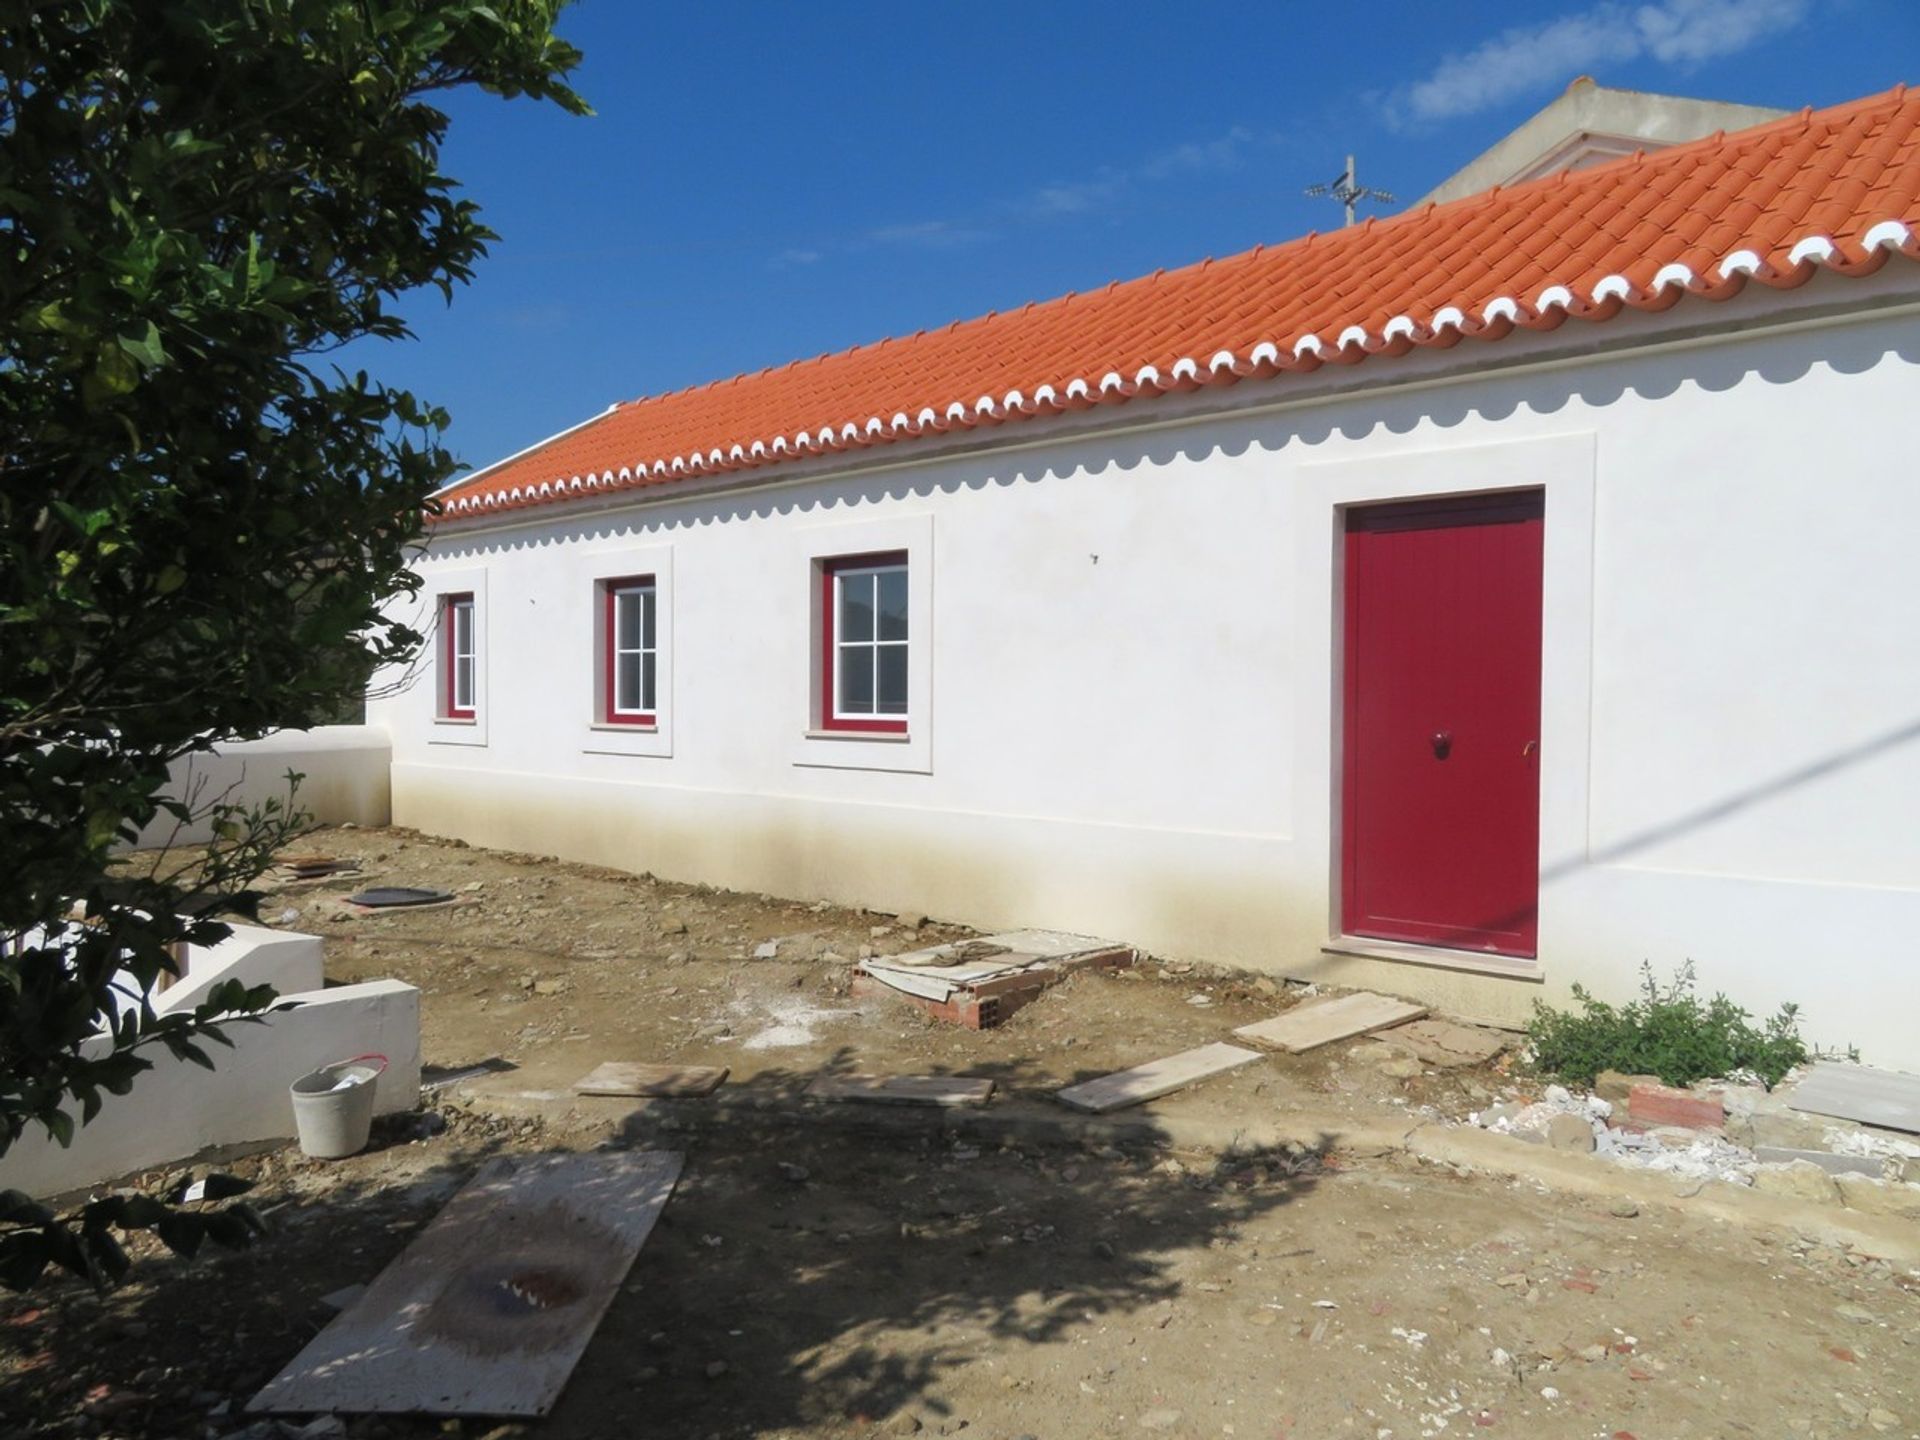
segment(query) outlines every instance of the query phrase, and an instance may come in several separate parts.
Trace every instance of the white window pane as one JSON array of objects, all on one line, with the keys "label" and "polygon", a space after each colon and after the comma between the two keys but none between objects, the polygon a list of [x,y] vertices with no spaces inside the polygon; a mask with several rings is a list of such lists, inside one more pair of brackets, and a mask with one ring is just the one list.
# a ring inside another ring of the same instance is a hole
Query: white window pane
[{"label": "white window pane", "polygon": [[651,650],[641,656],[642,668],[642,690],[641,709],[650,714],[656,710],[656,655]]},{"label": "white window pane", "polygon": [[656,648],[656,591],[650,587],[641,592],[643,620],[641,645],[650,651]]},{"label": "white window pane", "polygon": [[451,606],[453,630],[452,652],[457,656],[468,656],[472,654],[472,605],[470,601],[460,601]]},{"label": "white window pane", "polygon": [[892,716],[905,715],[908,709],[907,698],[908,647],[904,644],[879,646],[877,710],[879,714]]},{"label": "white window pane", "polygon": [[616,653],[615,662],[615,710],[622,713],[633,713],[642,709],[642,693],[641,656],[636,652]]},{"label": "white window pane", "polygon": [[836,669],[838,694],[837,711],[845,715],[871,715],[873,711],[873,647],[869,645],[844,645],[839,647]]},{"label": "white window pane", "polygon": [[858,642],[872,640],[874,633],[873,602],[876,578],[871,571],[850,571],[839,576],[840,606],[838,640]]},{"label": "white window pane", "polygon": [[902,568],[882,572],[877,578],[878,588],[878,604],[879,638],[883,640],[906,640],[908,636],[908,600],[907,571]]},{"label": "white window pane", "polygon": [[637,590],[621,590],[614,593],[615,622],[614,648],[621,650],[637,649],[641,629],[642,593]]},{"label": "white window pane", "polygon": [[462,655],[455,658],[454,703],[455,708],[463,710],[472,709],[474,688],[473,680],[474,662],[471,655]]}]

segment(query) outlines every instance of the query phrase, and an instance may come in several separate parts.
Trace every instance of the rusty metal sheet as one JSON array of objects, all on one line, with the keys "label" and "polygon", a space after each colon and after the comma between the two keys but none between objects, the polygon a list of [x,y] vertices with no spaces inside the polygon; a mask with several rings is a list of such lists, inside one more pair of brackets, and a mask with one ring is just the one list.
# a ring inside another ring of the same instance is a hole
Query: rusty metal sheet
[{"label": "rusty metal sheet", "polygon": [[497,1158],[487,1163],[357,1301],[331,1323],[248,1404],[253,1412],[535,1417],[546,1415],[556,1400],[672,1192],[684,1162],[679,1153],[649,1151]]}]

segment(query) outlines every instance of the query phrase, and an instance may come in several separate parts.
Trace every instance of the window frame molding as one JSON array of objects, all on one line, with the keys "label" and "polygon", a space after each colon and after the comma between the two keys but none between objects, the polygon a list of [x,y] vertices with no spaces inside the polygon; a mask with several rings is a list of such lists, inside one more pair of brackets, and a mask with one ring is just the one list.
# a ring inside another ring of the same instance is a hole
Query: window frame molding
[{"label": "window frame molding", "polygon": [[[794,767],[929,774],[933,771],[935,603],[934,515],[927,512],[850,517],[842,506],[814,523],[794,526],[783,538],[786,557],[779,572],[791,577],[782,593],[794,613],[785,644],[790,664],[786,703],[799,726],[789,756]],[[823,650],[831,623],[828,586],[823,577],[832,561],[880,555],[905,555],[908,580],[908,703],[905,727],[885,730],[830,728],[821,723],[829,711]]]},{"label": "window frame molding", "polygon": [[[659,709],[659,639],[657,579],[651,574],[601,578],[597,583],[603,601],[601,618],[603,666],[598,714],[600,723],[612,726],[653,728],[657,725]],[[618,661],[624,653],[640,657],[640,708],[623,712],[618,705]],[[639,635],[636,646],[624,650],[619,644],[618,602],[621,596],[633,593],[642,597]],[[654,659],[655,681],[652,705],[646,705],[646,658]],[[646,619],[649,608],[654,614],[654,645],[646,645]]]},{"label": "window frame molding", "polygon": [[[473,592],[449,592],[438,596],[440,642],[441,646],[440,666],[444,682],[439,695],[439,718],[450,723],[473,723],[478,715],[478,657],[476,626],[477,608]],[[459,694],[459,665],[463,657],[468,663],[468,702],[462,707]],[[467,650],[463,653],[459,647],[460,628],[457,618],[461,609],[465,609]]]},{"label": "window frame molding", "polygon": [[[820,677],[818,729],[840,733],[905,736],[910,732],[914,662],[913,643],[915,628],[912,588],[913,569],[909,552],[901,550],[823,557],[818,564],[823,588],[820,600]],[[871,640],[849,642],[842,640],[842,578],[850,572],[882,573],[896,569],[906,576],[908,587],[908,633],[903,641],[883,640],[880,635],[877,606]],[[839,713],[840,651],[845,644],[861,644],[874,652],[875,711],[868,715]],[[903,647],[907,653],[908,704],[907,713],[897,717],[880,713],[878,706],[878,660],[881,647]]]},{"label": "window frame molding", "polygon": [[[672,544],[658,543],[635,544],[630,543],[600,543],[582,547],[578,557],[569,561],[574,576],[564,588],[558,623],[563,634],[584,635],[577,676],[585,677],[574,744],[582,754],[655,759],[672,758],[675,719],[674,664],[674,577]],[[613,587],[650,580],[653,589],[655,629],[655,703],[650,717],[614,717],[612,702],[611,648],[613,614],[610,597]]]},{"label": "window frame molding", "polygon": [[[487,747],[490,723],[488,646],[490,633],[487,570],[478,566],[427,571],[423,584],[424,623],[431,628],[428,641],[431,646],[430,691],[424,701],[429,710],[428,744]],[[451,638],[445,631],[449,602],[463,597],[471,601],[471,641],[473,657],[472,710],[468,715],[450,714],[448,702],[452,697]]]}]

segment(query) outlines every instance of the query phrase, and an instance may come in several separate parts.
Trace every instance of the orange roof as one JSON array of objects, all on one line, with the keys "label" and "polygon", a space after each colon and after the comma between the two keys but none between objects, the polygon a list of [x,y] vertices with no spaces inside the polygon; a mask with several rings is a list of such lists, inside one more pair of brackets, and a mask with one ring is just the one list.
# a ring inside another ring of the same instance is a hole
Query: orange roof
[{"label": "orange roof", "polygon": [[1663,310],[1688,294],[1723,299],[1753,281],[1781,289],[1804,284],[1821,266],[1854,276],[1875,272],[1893,252],[1920,258],[1920,94],[1903,87],[1857,102],[1379,220],[948,326],[626,404],[459,483],[441,496],[442,515],[455,518],[780,465],[800,458],[909,443],[912,439],[1409,352],[1558,326],[1569,316],[1601,322],[1627,309]]}]

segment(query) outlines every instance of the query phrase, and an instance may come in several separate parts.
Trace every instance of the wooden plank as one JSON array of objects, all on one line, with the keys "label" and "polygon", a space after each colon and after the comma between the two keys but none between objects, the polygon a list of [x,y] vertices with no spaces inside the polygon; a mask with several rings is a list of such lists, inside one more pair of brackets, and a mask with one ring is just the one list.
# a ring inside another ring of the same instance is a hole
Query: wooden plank
[{"label": "wooden plank", "polygon": [[1357,993],[1308,1001],[1276,1017],[1235,1029],[1233,1033],[1244,1040],[1298,1054],[1334,1042],[1419,1019],[1428,1013],[1427,1007],[1367,992]]},{"label": "wooden plank", "polygon": [[679,1066],[608,1060],[573,1085],[576,1093],[589,1096],[654,1097],[701,1097],[709,1095],[726,1080],[730,1070],[723,1067]]},{"label": "wooden plank", "polygon": [[1140,1103],[1178,1090],[1205,1078],[1264,1058],[1260,1052],[1217,1042],[1142,1065],[1067,1087],[1055,1092],[1055,1098],[1071,1107],[1098,1114]]},{"label": "wooden plank", "polygon": [[671,1151],[498,1157],[488,1162],[352,1306],[325,1329],[248,1404],[253,1412],[539,1417],[550,1410],[670,1196],[684,1159]]},{"label": "wooden plank", "polygon": [[1818,1063],[1787,1095],[1787,1105],[1794,1110],[1852,1120],[1911,1133],[1920,1133],[1920,1076],[1850,1064]]},{"label": "wooden plank", "polygon": [[840,1101],[946,1106],[981,1105],[986,1103],[994,1088],[992,1079],[955,1076],[879,1076],[855,1074],[817,1077],[808,1087],[807,1094],[815,1098]]}]

